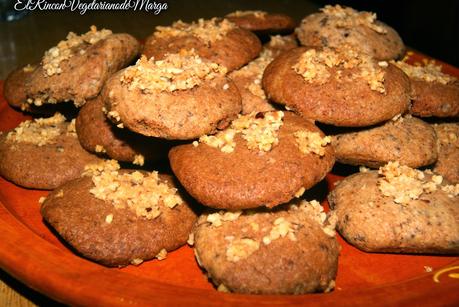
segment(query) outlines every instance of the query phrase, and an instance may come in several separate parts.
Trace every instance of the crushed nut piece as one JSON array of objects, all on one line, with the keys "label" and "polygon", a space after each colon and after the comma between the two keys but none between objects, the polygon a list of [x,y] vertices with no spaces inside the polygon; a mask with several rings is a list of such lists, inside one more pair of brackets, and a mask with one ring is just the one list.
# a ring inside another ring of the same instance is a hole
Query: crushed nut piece
[{"label": "crushed nut piece", "polygon": [[217,18],[213,18],[209,20],[200,19],[196,22],[191,23],[191,24],[183,22],[180,20],[172,24],[172,26],[167,27],[161,26],[157,26],[154,36],[159,39],[171,37],[177,37],[186,36],[190,35],[196,37],[201,40],[207,44],[210,44],[216,41],[224,38],[228,32],[236,28],[236,26],[231,22],[225,19],[221,20]]},{"label": "crushed nut piece", "polygon": [[[233,129],[226,129],[214,135],[209,136],[205,135],[199,138],[199,142],[206,144],[212,147],[219,148],[222,152],[229,153],[233,152],[236,145],[235,140],[234,142],[234,137],[237,131]],[[196,148],[199,144],[193,144]]]},{"label": "crushed nut piece", "polygon": [[429,62],[424,66],[417,66],[411,65],[401,61],[393,61],[391,62],[401,69],[411,78],[419,80],[423,80],[429,82],[437,82],[443,84],[447,84],[453,82],[457,79],[455,77],[442,73],[441,66],[437,65],[433,62]]},{"label": "crushed nut piece", "polygon": [[109,224],[111,224],[113,220],[113,214],[108,214],[105,218],[105,222]]},{"label": "crushed nut piece", "polygon": [[429,273],[433,271],[433,268],[430,266],[424,266],[424,268],[425,272]]},{"label": "crushed nut piece", "polygon": [[43,204],[45,202],[46,198],[47,197],[40,197],[38,202],[40,203],[38,204]]},{"label": "crushed nut piece", "polygon": [[194,244],[194,233],[192,233],[194,232],[190,233],[187,240],[187,244],[191,246],[195,245]]},{"label": "crushed nut piece", "polygon": [[32,72],[35,70],[36,66],[34,65],[27,64],[24,68],[23,66],[23,71],[27,73]]},{"label": "crushed nut piece", "polygon": [[333,77],[338,81],[343,81],[342,75],[343,70],[356,69],[358,70],[347,77],[345,81],[353,81],[357,78],[363,79],[367,82],[371,89],[380,93],[385,93],[384,80],[384,70],[377,64],[373,58],[368,55],[357,52],[354,48],[348,45],[338,50],[326,47],[321,50],[311,49],[304,52],[300,57],[297,63],[292,66],[295,72],[303,77],[307,82],[319,84],[325,84],[332,76],[330,69],[334,67],[338,70]]},{"label": "crushed nut piece", "polygon": [[164,91],[173,92],[177,90],[186,90],[200,85],[203,81],[216,79],[214,78],[225,75],[227,71],[225,67],[215,63],[204,61],[193,49],[188,51],[184,50],[177,54],[169,54],[162,60],[155,61],[153,57],[149,60],[143,55],[134,66],[127,68],[120,78],[121,82],[128,85],[129,90],[139,89],[144,93],[150,93],[156,91]]},{"label": "crushed nut piece", "polygon": [[325,150],[327,145],[331,143],[331,137],[329,136],[321,137],[320,134],[321,133],[302,130],[293,133],[296,140],[296,143],[301,152],[305,154],[313,153],[321,156],[325,156]]},{"label": "crushed nut piece", "polygon": [[217,227],[221,226],[223,222],[228,221],[234,221],[238,219],[238,218],[242,213],[242,211],[234,211],[236,212],[225,211],[221,210],[221,211],[207,215],[207,222],[211,222],[211,226]]},{"label": "crushed nut piece", "polygon": [[298,209],[308,213],[308,216],[317,222],[321,227],[325,234],[332,237],[336,235],[335,230],[337,219],[337,215],[331,214],[327,219],[327,215],[324,211],[323,208],[318,201],[314,200],[308,202],[304,200],[297,206]]},{"label": "crushed nut piece", "polygon": [[99,144],[95,146],[95,152],[100,153],[104,153],[106,152],[105,148],[101,145],[99,145]]},{"label": "crushed nut piece", "polygon": [[305,192],[305,188],[303,187],[302,187],[295,193],[295,197],[298,198],[300,198],[304,193]]},{"label": "crushed nut piece", "polygon": [[331,6],[333,5],[327,5],[320,10],[329,17],[329,23],[333,24],[340,28],[353,28],[360,25],[365,26],[380,34],[384,34],[388,32],[383,26],[379,25],[375,22],[377,18],[376,13],[362,11],[362,12],[357,11],[349,7],[343,7],[339,5]]},{"label": "crushed nut piece", "polygon": [[136,265],[137,266],[141,264],[142,262],[143,264],[143,259],[137,258],[133,259],[132,258],[131,263],[132,265]]},{"label": "crushed nut piece", "polygon": [[45,52],[45,54],[42,60],[43,68],[46,77],[62,73],[61,62],[67,60],[72,57],[75,53],[76,49],[84,44],[92,45],[112,34],[112,31],[104,29],[98,32],[96,26],[91,26],[89,31],[83,35],[79,36],[72,32],[68,33],[66,40],[61,41],[54,47]]},{"label": "crushed nut piece", "polygon": [[155,257],[159,260],[161,261],[162,260],[166,259],[167,255],[167,250],[163,248]]},{"label": "crushed nut piece", "polygon": [[247,238],[237,239],[230,242],[227,248],[226,253],[226,257],[228,261],[235,262],[248,258],[252,254],[259,249],[260,245],[257,241]]},{"label": "crushed nut piece", "polygon": [[230,293],[230,292],[227,287],[223,284],[220,284],[217,289],[217,291],[226,293]]},{"label": "crushed nut piece", "polygon": [[131,173],[119,173],[120,166],[116,160],[109,160],[97,164],[93,164],[86,166],[83,175],[87,176],[91,176],[94,186],[89,192],[97,198],[112,203],[117,208],[123,208],[127,207],[133,211],[139,217],[143,217],[149,219],[153,219],[157,217],[161,214],[160,203],[171,209],[183,202],[182,198],[177,193],[177,189],[169,187],[166,183],[161,182],[157,172],[152,172],[145,175],[139,171],[135,171]]},{"label": "crushed nut piece", "polygon": [[230,17],[242,17],[254,15],[256,18],[265,18],[267,14],[267,12],[258,10],[244,10],[246,11],[237,10],[237,11],[230,13],[225,16]]},{"label": "crushed nut piece", "polygon": [[363,173],[367,173],[370,169],[364,166],[359,166],[359,172]]},{"label": "crushed nut piece", "polygon": [[293,224],[288,221],[283,217],[279,217],[273,222],[273,226],[269,234],[263,237],[262,241],[265,245],[269,245],[272,241],[279,239],[280,237],[284,237],[288,236],[288,238],[292,241],[296,241],[295,232],[295,228]]},{"label": "crushed nut piece", "polygon": [[64,196],[64,192],[61,188],[56,194],[55,197],[63,197]]},{"label": "crushed nut piece", "polygon": [[59,113],[55,113],[54,117],[46,118],[40,118],[32,120],[27,120],[19,124],[20,125],[6,135],[6,139],[18,143],[28,143],[40,146],[48,144],[53,144],[55,139],[66,131],[68,123],[65,122],[65,117]]},{"label": "crushed nut piece", "polygon": [[144,156],[140,154],[136,154],[132,163],[136,165],[143,166],[145,161]]}]

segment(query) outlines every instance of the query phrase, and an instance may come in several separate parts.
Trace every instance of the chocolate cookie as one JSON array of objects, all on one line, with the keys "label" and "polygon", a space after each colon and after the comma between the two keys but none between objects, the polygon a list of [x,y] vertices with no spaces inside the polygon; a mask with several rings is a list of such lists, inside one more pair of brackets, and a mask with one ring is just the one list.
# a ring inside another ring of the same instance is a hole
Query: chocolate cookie
[{"label": "chocolate cookie", "polygon": [[147,58],[154,57],[156,61],[163,59],[167,54],[180,52],[181,49],[189,50],[194,49],[198,55],[202,58],[226,67],[229,72],[240,67],[247,63],[258,55],[261,50],[261,44],[258,38],[251,32],[240,28],[227,20],[214,18],[210,20],[200,19],[196,22],[190,24],[178,21],[168,27],[160,26],[156,27],[156,31],[150,36],[146,40],[143,53]]},{"label": "chocolate cookie", "polygon": [[113,125],[106,117],[103,111],[104,103],[99,95],[96,98],[87,102],[81,109],[76,120],[76,131],[81,145],[87,150],[94,153],[105,154],[109,157],[118,161],[133,162],[140,165],[147,161],[154,161],[166,158],[170,145],[164,140],[148,137],[132,132],[126,129],[120,129]]},{"label": "chocolate cookie", "polygon": [[387,60],[396,59],[402,57],[405,52],[405,47],[398,33],[392,28],[376,19],[376,14],[369,12],[359,12],[349,7],[346,7],[326,5],[319,13],[312,14],[306,17],[302,20],[300,25],[295,31],[301,44],[305,46],[318,46],[339,48],[344,45],[350,45],[361,52],[369,55],[379,60]]},{"label": "chocolate cookie", "polygon": [[248,114],[254,112],[261,112],[275,110],[274,106],[269,102],[261,85],[263,73],[266,67],[273,59],[273,55],[272,51],[264,49],[258,58],[241,68],[230,73],[229,76],[234,82],[239,90],[242,100],[242,114]]},{"label": "chocolate cookie", "polygon": [[282,206],[277,210],[260,209],[243,212],[227,212],[223,211],[201,215],[194,230],[195,255],[198,262],[207,272],[214,284],[222,291],[257,294],[301,294],[313,292],[327,292],[333,289],[338,263],[339,246],[335,236],[333,221],[326,220],[326,215],[318,202],[296,202]]},{"label": "chocolate cookie", "polygon": [[0,174],[5,178],[23,187],[38,189],[52,189],[72,179],[79,177],[86,164],[101,161],[95,156],[85,151],[80,145],[76,136],[74,123],[65,122],[65,117],[58,113],[50,118],[42,118],[32,121],[28,120],[23,122],[16,128],[0,136]]},{"label": "chocolate cookie", "polygon": [[289,16],[285,14],[275,13],[268,13],[264,11],[235,11],[225,16],[225,18],[232,22],[241,28],[247,30],[252,31],[258,34],[267,34],[288,33],[292,32],[296,25],[295,21]]},{"label": "chocolate cookie", "polygon": [[115,72],[129,64],[138,55],[139,44],[135,38],[127,34],[114,34],[109,30],[97,31],[96,27],[92,26],[90,31],[80,36],[70,32],[65,40],[61,41],[57,45],[46,52],[39,67],[32,72],[26,87],[26,91],[29,103],[39,106],[45,103],[55,103],[72,100],[77,106],[83,105],[87,99],[97,97],[107,79]]},{"label": "chocolate cookie", "polygon": [[27,80],[31,75],[33,71],[37,68],[37,65],[25,65],[27,66],[17,68],[10,73],[5,80],[4,85],[3,91],[3,95],[8,104],[16,109],[27,110],[30,108],[30,105],[26,103],[27,99],[26,90],[26,86]]},{"label": "chocolate cookie", "polygon": [[444,124],[433,125],[437,135],[438,141],[438,159],[433,170],[444,177],[450,182],[455,184],[459,184],[459,123],[446,123]]},{"label": "chocolate cookie", "polygon": [[415,168],[432,164],[437,160],[437,138],[434,129],[428,124],[419,119],[409,116],[391,120],[380,126],[366,130],[355,132],[339,134],[332,137],[332,144],[335,150],[336,160],[344,164],[359,165],[363,165],[376,168],[385,164],[391,161],[398,161],[402,164]]},{"label": "chocolate cookie", "polygon": [[446,185],[443,181],[441,176],[435,176],[430,172],[422,172],[394,163],[390,163],[379,170],[355,174],[342,180],[329,196],[329,202],[338,219],[337,228],[349,243],[364,251],[373,252],[459,254],[459,209],[457,205],[459,200],[459,185]]},{"label": "chocolate cookie", "polygon": [[178,146],[171,149],[169,156],[171,167],[176,176],[189,193],[201,203],[209,207],[233,210],[263,206],[272,207],[287,202],[296,196],[300,197],[303,192],[322,180],[334,164],[333,148],[327,144],[331,141],[313,124],[289,112],[273,111],[241,116],[232,122],[231,126],[214,136],[203,136],[192,144]]},{"label": "chocolate cookie", "polygon": [[408,77],[398,68],[386,62],[376,62],[368,56],[357,52],[350,47],[336,50],[330,48],[318,49],[300,47],[283,53],[273,60],[265,70],[262,83],[268,98],[285,105],[306,118],[338,126],[368,126],[388,120],[399,114],[403,114],[409,106],[410,98],[410,85]]},{"label": "chocolate cookie", "polygon": [[[93,168],[87,176],[70,181],[53,191],[46,199],[41,208],[41,213],[44,219],[58,232],[61,237],[83,256],[107,266],[122,266],[130,264],[138,265],[145,260],[156,258],[160,260],[164,259],[169,251],[176,249],[185,243],[196,219],[196,215],[177,190],[173,182],[173,178],[169,176],[137,171],[119,171],[119,165],[110,161],[104,166],[100,165]],[[117,190],[110,189],[110,184],[117,184]]]},{"label": "chocolate cookie", "polygon": [[416,116],[427,117],[433,116],[440,117],[459,117],[459,79],[441,72],[441,67],[431,62],[424,66],[415,66],[402,62],[394,62],[394,64],[404,71],[410,78],[412,90],[412,105],[410,112]]},{"label": "chocolate cookie", "polygon": [[140,134],[169,139],[193,139],[207,133],[214,133],[218,127],[224,126],[241,111],[241,98],[237,88],[231,80],[226,77],[226,67],[202,59],[192,51],[183,51],[179,54],[170,54],[163,60],[147,59],[143,56],[136,64],[116,74],[109,79],[102,93],[108,117],[114,122]]}]

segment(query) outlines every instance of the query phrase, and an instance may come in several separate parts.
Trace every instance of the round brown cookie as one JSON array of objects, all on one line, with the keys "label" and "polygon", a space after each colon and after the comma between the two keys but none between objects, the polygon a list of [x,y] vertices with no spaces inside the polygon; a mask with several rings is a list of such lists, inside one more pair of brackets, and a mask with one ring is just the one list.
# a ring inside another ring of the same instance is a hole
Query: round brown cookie
[{"label": "round brown cookie", "polygon": [[433,171],[441,175],[453,184],[459,184],[459,123],[446,123],[444,124],[433,125],[437,135],[438,141],[438,159],[434,167]]},{"label": "round brown cookie", "polygon": [[401,58],[405,52],[405,47],[398,33],[392,28],[376,19],[376,14],[368,12],[359,12],[349,7],[334,6],[328,5],[321,9],[321,12],[309,15],[302,20],[300,25],[295,31],[301,44],[305,46],[312,46],[333,47],[338,48],[344,45],[350,45],[365,53],[379,60],[387,60]]},{"label": "round brown cookie", "polygon": [[293,35],[288,35],[284,36],[278,35],[270,36],[270,38],[269,42],[263,45],[264,50],[268,50],[272,51],[273,57],[276,57],[281,53],[289,50],[298,47],[298,43],[295,35],[291,34]]},{"label": "round brown cookie", "polygon": [[276,210],[261,210],[231,213],[223,211],[201,215],[194,229],[194,237],[195,253],[198,263],[205,269],[215,285],[222,291],[257,294],[301,294],[313,292],[327,292],[333,289],[337,268],[340,247],[336,239],[334,230],[335,224],[325,220],[326,216],[318,202],[314,201],[310,203],[297,201],[288,205],[281,206]]},{"label": "round brown cookie", "polygon": [[109,157],[118,161],[133,162],[141,165],[146,161],[154,161],[166,158],[170,145],[163,140],[143,136],[125,129],[120,129],[113,125],[106,117],[103,111],[104,103],[100,96],[97,97],[87,102],[81,109],[76,120],[76,130],[78,138],[83,148],[91,152],[98,153],[104,153]]},{"label": "round brown cookie", "polygon": [[338,126],[368,126],[391,119],[398,114],[402,114],[408,109],[410,101],[410,85],[408,77],[398,68],[386,62],[377,63],[366,55],[360,54],[351,49],[342,49],[338,51],[330,48],[318,49],[311,49],[300,47],[283,53],[273,60],[265,70],[262,81],[263,87],[268,97],[276,102],[283,104],[302,115],[303,117]]},{"label": "round brown cookie", "polygon": [[114,34],[109,30],[98,31],[92,26],[90,31],[80,36],[70,33],[67,38],[46,52],[39,67],[30,76],[26,91],[29,103],[39,106],[45,103],[55,103],[72,100],[77,106],[83,105],[87,99],[93,98],[98,95],[107,79],[114,73],[127,65],[137,56],[139,49],[139,42],[129,34]]},{"label": "round brown cookie", "polygon": [[342,180],[329,196],[329,202],[338,219],[337,228],[347,241],[362,250],[370,252],[431,253],[450,254],[459,253],[459,213],[458,200],[459,186],[447,186],[441,182],[441,177],[424,174],[424,180],[417,179],[421,172],[408,168],[400,171],[392,164],[388,164],[387,170],[378,172],[376,171],[354,174]]},{"label": "round brown cookie", "polygon": [[[131,263],[137,265],[146,260],[157,258],[161,260],[165,258],[168,251],[174,250],[186,243],[189,234],[196,219],[196,215],[187,203],[183,201],[172,208],[165,205],[163,196],[157,201],[149,201],[150,207],[141,208],[138,212],[145,215],[138,215],[135,208],[129,207],[123,198],[116,206],[110,200],[104,201],[94,195],[95,186],[91,177],[81,177],[66,183],[55,190],[47,197],[41,208],[41,213],[44,219],[56,230],[58,234],[78,252],[85,257],[107,266],[123,266]],[[129,192],[140,191],[146,197],[154,198],[164,192],[163,188],[157,191],[140,186],[140,190],[131,187],[132,191],[127,187],[120,185]],[[171,176],[160,175],[160,185],[167,185],[169,189],[175,187]],[[159,209],[159,216],[154,217],[147,214]],[[138,176],[143,176],[141,172],[136,172]],[[132,204],[137,204],[135,197]]]},{"label": "round brown cookie", "polygon": [[107,82],[102,94],[109,118],[133,131],[144,135],[172,139],[193,139],[207,133],[213,133],[218,128],[224,126],[241,111],[241,98],[237,88],[231,80],[225,76],[226,70],[223,66],[203,60],[192,52],[186,52],[181,54],[170,54],[164,60],[156,61],[152,58],[148,61],[144,56],[136,64],[113,75]]},{"label": "round brown cookie", "polygon": [[179,21],[174,23],[169,27],[157,27],[155,32],[147,38],[142,53],[149,58],[153,57],[157,60],[163,59],[167,54],[180,52],[181,49],[189,50],[194,49],[200,57],[224,66],[230,71],[239,68],[257,56],[261,50],[261,42],[254,34],[249,31],[242,29],[225,19],[221,20],[214,18],[210,20],[201,19],[197,22],[194,22],[190,24]]},{"label": "round brown cookie", "polygon": [[171,167],[176,176],[189,193],[201,203],[210,207],[234,210],[264,206],[271,207],[287,202],[296,196],[300,196],[303,192],[322,180],[334,165],[334,156],[332,147],[327,145],[330,140],[313,124],[290,112],[275,111],[241,116],[233,122],[230,127],[214,136],[204,136],[200,138],[200,144],[196,141],[192,144],[178,146],[171,149],[169,156]]},{"label": "round brown cookie", "polygon": [[269,50],[263,50],[258,58],[241,68],[230,73],[229,76],[234,82],[239,90],[242,100],[242,114],[248,114],[254,112],[261,112],[275,110],[274,106],[269,102],[261,85],[261,81],[263,74],[263,72],[266,67],[273,59],[273,53]]},{"label": "round brown cookie", "polygon": [[424,66],[415,66],[402,62],[395,62],[394,64],[404,71],[410,78],[412,91],[412,105],[410,111],[413,115],[424,117],[436,116],[437,117],[459,117],[459,79],[441,72],[441,66],[436,65],[432,62]]},{"label": "round brown cookie", "polygon": [[296,25],[295,21],[289,16],[285,14],[275,13],[269,13],[262,11],[235,11],[225,16],[225,18],[232,22],[241,28],[260,34],[289,33],[293,31]]},{"label": "round brown cookie", "polygon": [[388,121],[380,126],[366,130],[349,133],[339,134],[332,137],[332,144],[334,148],[337,161],[345,164],[358,165],[362,165],[372,167],[379,167],[391,161],[398,161],[402,164],[415,168],[432,164],[437,160],[437,138],[434,129],[428,124],[419,119],[409,116]]},{"label": "round brown cookie", "polygon": [[5,178],[23,187],[38,189],[52,189],[72,179],[79,177],[86,164],[101,161],[98,157],[87,152],[80,145],[74,131],[74,124],[69,124],[62,115],[58,114],[51,118],[23,122],[16,128],[0,136],[0,174]]}]

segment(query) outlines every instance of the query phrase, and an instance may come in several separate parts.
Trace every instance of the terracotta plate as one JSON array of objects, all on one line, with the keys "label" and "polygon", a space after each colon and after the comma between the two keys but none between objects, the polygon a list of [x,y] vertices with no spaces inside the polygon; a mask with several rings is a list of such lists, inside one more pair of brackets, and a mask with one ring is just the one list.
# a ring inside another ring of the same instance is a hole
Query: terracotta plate
[{"label": "terracotta plate", "polygon": [[[166,260],[161,261],[155,260],[144,263],[138,267],[132,266],[120,269],[100,266],[74,254],[57,238],[43,222],[39,213],[39,197],[46,196],[47,192],[24,189],[0,178],[0,267],[31,287],[59,301],[73,305],[102,305],[191,304],[195,305],[224,304],[298,304],[312,303],[323,305],[335,304],[344,305],[380,305],[410,303],[417,303],[439,305],[459,305],[459,257],[376,254],[364,253],[351,246],[339,237],[342,248],[335,291],[327,294],[315,294],[296,296],[252,296],[220,293],[214,289],[196,263],[191,248],[186,246],[168,254]],[[26,117],[13,110],[0,97],[0,130],[6,130],[14,127]],[[459,77],[459,70],[444,63],[444,71]],[[330,188],[339,177],[331,174],[326,179]],[[423,57],[415,53],[410,61],[422,61]],[[0,92],[3,92],[3,83],[0,82]]]}]

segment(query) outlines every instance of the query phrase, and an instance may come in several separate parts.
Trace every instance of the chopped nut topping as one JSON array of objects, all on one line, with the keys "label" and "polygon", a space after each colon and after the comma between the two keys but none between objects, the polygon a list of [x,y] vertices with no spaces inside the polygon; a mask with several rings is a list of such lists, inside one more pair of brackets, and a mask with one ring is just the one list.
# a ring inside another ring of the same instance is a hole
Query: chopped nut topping
[{"label": "chopped nut topping", "polygon": [[[428,172],[424,172],[402,165],[397,161],[395,162],[390,162],[379,169],[378,174],[381,176],[378,180],[378,186],[383,195],[388,197],[392,197],[395,203],[402,204],[407,204],[412,200],[418,199],[422,193],[428,194],[440,189],[446,192],[451,197],[456,197],[459,193],[459,185],[442,185],[443,180],[442,176],[432,175]],[[431,176],[426,176],[427,174]]]},{"label": "chopped nut topping", "polygon": [[[218,133],[213,136],[209,136],[205,135],[199,138],[199,142],[204,143],[212,147],[219,148],[222,152],[229,153],[233,152],[236,145],[234,137],[237,133],[241,133],[243,138],[247,141],[248,148],[253,150],[270,151],[272,147],[278,144],[278,140],[277,135],[279,130],[283,123],[282,119],[284,115],[282,111],[270,111],[272,112],[258,113],[253,113],[246,115],[238,115],[238,118],[232,122],[231,127]],[[256,115],[260,113],[260,117]],[[192,144],[196,147],[198,145]]]},{"label": "chopped nut topping", "polygon": [[270,40],[268,44],[271,47],[283,47],[286,43],[294,41],[295,40],[288,36],[274,35],[275,36],[270,36]]},{"label": "chopped nut topping", "polygon": [[132,258],[131,263],[132,265],[136,265],[137,266],[141,264],[142,262],[143,264],[143,259],[137,258],[133,259]]},{"label": "chopped nut topping", "polygon": [[294,225],[288,221],[283,217],[279,217],[274,221],[273,226],[273,227],[270,232],[269,235],[263,237],[262,241],[265,245],[269,245],[272,241],[279,239],[280,237],[284,237],[288,236],[288,238],[292,241],[296,241],[295,232],[295,225]]},{"label": "chopped nut topping", "polygon": [[254,15],[256,18],[265,18],[267,14],[267,12],[258,10],[244,10],[246,11],[237,10],[237,11],[230,13],[225,16],[230,17],[242,17]]},{"label": "chopped nut topping", "polygon": [[61,188],[61,190],[59,190],[57,194],[56,193],[55,197],[63,197],[64,196],[64,192]]},{"label": "chopped nut topping", "polygon": [[234,211],[236,212],[225,211],[221,210],[221,211],[207,215],[207,222],[210,222],[212,226],[217,227],[221,226],[223,222],[228,221],[234,221],[238,219],[238,218],[242,213],[242,211]]},{"label": "chopped nut topping", "polygon": [[187,244],[191,246],[195,245],[194,244],[194,233],[192,233],[194,232],[190,233],[187,240]]},{"label": "chopped nut topping", "polygon": [[76,119],[72,119],[67,127],[67,135],[73,135],[71,136],[77,137],[76,130],[76,125],[75,127],[76,122]]},{"label": "chopped nut topping", "polygon": [[295,197],[298,198],[300,198],[304,193],[305,192],[305,188],[303,187],[302,187],[295,193]]},{"label": "chopped nut topping", "polygon": [[377,17],[375,13],[362,11],[362,12],[357,11],[349,7],[343,7],[339,5],[331,6],[333,5],[327,5],[320,10],[329,17],[329,23],[333,24],[340,28],[353,28],[357,26],[365,26],[369,28],[378,33],[383,34],[387,33],[387,30],[382,26],[375,23]]},{"label": "chopped nut topping", "polygon": [[59,113],[55,113],[54,117],[46,118],[40,118],[32,120],[27,120],[19,124],[20,125],[6,135],[6,139],[18,143],[27,143],[41,146],[54,143],[55,139],[59,136],[64,134],[65,132],[71,125],[65,122],[65,117]]},{"label": "chopped nut topping", "polygon": [[105,148],[101,145],[97,144],[95,147],[95,152],[100,153],[104,153],[106,152]]},{"label": "chopped nut topping", "polygon": [[335,230],[337,219],[337,215],[331,214],[327,220],[327,215],[324,211],[323,208],[318,201],[314,200],[308,202],[308,201],[303,200],[298,206],[294,206],[296,207],[304,212],[307,212],[309,217],[316,221],[321,226],[324,233],[331,237],[335,237]]},{"label": "chopped nut topping", "polygon": [[457,124],[440,124],[442,125],[435,124],[434,126],[437,136],[440,145],[448,145],[456,147],[459,147],[459,125]]},{"label": "chopped nut topping", "polygon": [[347,81],[352,81],[359,77],[367,82],[371,89],[380,93],[385,93],[384,80],[384,71],[381,67],[377,65],[374,59],[368,55],[357,52],[352,46],[344,46],[339,51],[325,46],[322,50],[310,49],[304,52],[300,57],[298,61],[292,68],[308,82],[319,84],[325,84],[332,76],[329,70],[334,67],[338,70],[334,76],[335,79],[340,82],[343,81],[342,74],[343,70],[356,69],[358,70],[346,78]]},{"label": "chopped nut topping", "polygon": [[92,45],[112,34],[112,31],[104,29],[98,32],[96,26],[91,26],[88,32],[79,36],[72,32],[68,33],[66,40],[61,41],[54,47],[45,52],[45,54],[42,60],[43,68],[46,76],[51,76],[55,74],[59,74],[63,71],[60,65],[62,61],[68,60],[70,58],[75,54],[75,49],[76,49],[84,44]]},{"label": "chopped nut topping", "polygon": [[226,257],[228,261],[235,262],[248,258],[252,254],[259,249],[260,245],[257,241],[247,238],[238,239],[231,241],[226,251]]},{"label": "chopped nut topping", "polygon": [[367,173],[370,169],[364,166],[359,166],[359,172],[363,173]]},{"label": "chopped nut topping", "polygon": [[113,214],[108,214],[105,219],[105,222],[109,224],[111,224],[113,220]]},{"label": "chopped nut topping", "polygon": [[320,134],[321,133],[302,130],[293,133],[297,144],[301,152],[305,154],[313,153],[321,156],[325,156],[325,149],[327,145],[331,143],[331,136],[321,137]]},{"label": "chopped nut topping", "polygon": [[437,65],[433,62],[429,62],[424,66],[417,66],[411,65],[401,61],[393,61],[391,62],[404,71],[409,77],[414,79],[421,80],[429,82],[437,82],[443,84],[447,84],[453,82],[457,80],[455,77],[442,73],[441,66]]},{"label": "chopped nut topping", "polygon": [[166,183],[161,182],[157,172],[152,172],[145,175],[139,171],[135,171],[131,173],[119,173],[120,166],[116,160],[110,160],[99,163],[86,166],[83,175],[91,176],[94,186],[89,192],[97,198],[112,203],[117,208],[123,208],[127,207],[134,212],[139,217],[143,217],[147,219],[153,219],[157,217],[161,214],[160,203],[171,209],[183,202],[181,198],[177,193],[177,189],[169,187]]},{"label": "chopped nut topping", "polygon": [[168,27],[162,26],[157,26],[154,35],[155,37],[160,39],[162,38],[175,37],[188,36],[190,35],[196,37],[201,40],[207,44],[210,44],[218,40],[222,39],[226,36],[228,32],[236,28],[235,24],[225,19],[220,20],[217,18],[213,18],[209,20],[200,19],[196,22],[191,23],[191,24],[183,22],[180,20],[172,24],[173,25]]},{"label": "chopped nut topping", "polygon": [[143,166],[144,164],[145,159],[143,155],[139,154],[137,154],[137,156],[136,154],[132,163],[136,165]]},{"label": "chopped nut topping", "polygon": [[225,75],[227,71],[226,67],[211,62],[205,61],[196,54],[194,50],[183,50],[178,54],[168,54],[165,59],[155,61],[153,57],[148,60],[144,55],[139,59],[135,65],[130,67],[125,70],[120,79],[122,83],[128,85],[129,90],[139,89],[144,93],[151,93],[155,91],[164,91],[173,92],[177,90],[185,90],[193,88],[200,85],[203,81],[212,80],[220,76]]},{"label": "chopped nut topping", "polygon": [[35,70],[36,66],[34,65],[27,64],[24,68],[23,66],[23,71],[27,73],[32,72]]},{"label": "chopped nut topping", "polygon": [[167,255],[167,250],[163,248],[155,257],[159,260],[161,261],[162,260],[166,259]]}]

